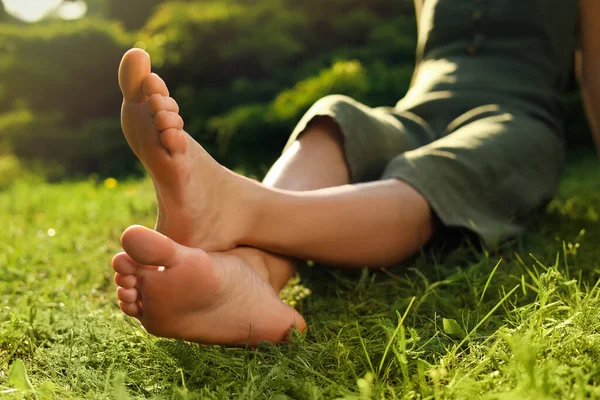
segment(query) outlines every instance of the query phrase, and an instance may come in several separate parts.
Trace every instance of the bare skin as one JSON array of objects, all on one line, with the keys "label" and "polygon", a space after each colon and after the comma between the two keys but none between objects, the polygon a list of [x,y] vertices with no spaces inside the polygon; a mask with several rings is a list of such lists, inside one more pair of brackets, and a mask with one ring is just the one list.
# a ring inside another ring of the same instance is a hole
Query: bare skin
[{"label": "bare skin", "polygon": [[208,344],[241,345],[256,345],[263,341],[277,342],[287,340],[292,327],[302,331],[306,329],[306,324],[298,312],[281,301],[271,286],[250,267],[247,259],[234,254],[210,253],[180,245],[160,233],[141,226],[132,226],[124,232],[121,242],[125,252],[117,254],[111,262],[116,273],[115,279],[119,287],[117,293],[122,311],[131,316],[139,319],[148,332],[161,337],[176,338]]},{"label": "bare skin", "polygon": [[158,211],[156,230],[168,236],[180,244],[200,248],[206,251],[227,250],[235,247],[237,238],[245,234],[244,229],[250,225],[249,214],[240,212],[239,202],[244,200],[245,186],[252,185],[248,180],[222,167],[195,141],[183,130],[184,122],[178,113],[179,108],[175,100],[171,98],[165,82],[156,74],[151,74],[150,58],[146,52],[133,48],[124,56],[119,69],[119,82],[124,98],[121,115],[122,128],[129,145],[140,160],[153,180],[156,192]]},{"label": "bare skin", "polygon": [[[293,191],[307,191],[344,185],[350,182],[349,171],[344,158],[343,149],[343,136],[337,125],[332,119],[326,117],[313,121],[305,133],[295,142],[289,148],[272,167],[262,182],[265,186]],[[250,247],[238,247],[238,254],[242,256],[262,257],[263,265],[267,272],[268,280],[278,293],[296,273],[299,265],[299,260],[291,257],[287,257]]]},{"label": "bare skin", "polygon": [[[316,124],[278,162],[262,184],[237,175],[218,164],[184,130],[176,102],[168,96],[166,85],[157,75],[151,74],[149,56],[141,50],[131,50],[124,57],[120,67],[119,80],[124,96],[122,115],[123,129],[128,142],[148,171],[155,184],[159,211],[156,229],[180,244],[175,253],[189,256],[169,258],[143,258],[162,246],[142,227],[134,227],[124,233],[123,244],[127,254],[117,255],[113,264],[121,308],[126,314],[139,318],[150,332],[160,336],[183,338],[192,341],[226,344],[255,343],[265,340],[276,342],[284,339],[293,324],[302,331],[307,326],[301,316],[277,299],[276,292],[282,288],[295,270],[294,260],[274,253],[352,267],[391,265],[411,255],[428,241],[433,232],[431,213],[425,198],[397,179],[358,185],[348,185],[348,172],[343,159],[339,132],[328,122]],[[249,310],[243,300],[252,292],[253,302],[280,310],[275,314],[260,307]],[[210,326],[233,330],[231,335],[220,329],[206,332],[207,321]],[[176,318],[190,323],[176,323],[171,316],[172,309]],[[249,323],[254,327],[250,337],[247,328]],[[308,167],[311,157],[317,169]],[[157,265],[165,265],[166,270],[158,270]],[[328,162],[316,162],[323,156]]]},{"label": "bare skin", "polygon": [[[112,260],[121,310],[128,315],[138,318],[149,332],[159,336],[185,339],[204,343],[252,345],[264,340],[276,342],[287,339],[291,326],[303,331],[307,326],[302,317],[278,298],[274,288],[278,291],[284,286],[288,278],[271,280],[267,265],[276,270],[286,263],[281,256],[243,248],[234,249],[226,254],[211,254],[170,243],[164,235],[160,241],[141,227],[132,227],[123,234],[123,246],[130,253],[120,253]],[[223,227],[224,237],[215,241],[220,219],[219,212],[228,207],[205,207],[214,203],[225,205],[222,199],[233,198],[239,201],[245,180],[220,166],[184,130],[177,103],[170,96],[164,81],[150,72],[150,59],[144,51],[132,50],[123,59],[119,72],[119,81],[124,97],[122,112],[122,127],[128,142],[151,176],[155,185],[158,207],[157,229],[179,243],[197,248],[211,249],[217,243],[220,250],[235,247],[234,241],[227,238],[240,236]],[[158,251],[188,254],[187,258],[176,256],[168,260],[150,257]],[[244,216],[236,215],[235,210],[227,214],[232,221],[238,221]],[[168,268],[161,272],[156,265],[159,259]],[[155,245],[147,247],[148,237]],[[253,298],[252,305],[243,303]],[[263,311],[262,306],[276,313]],[[186,264],[182,265],[180,259],[186,259]]]},{"label": "bare skin", "polygon": [[[157,229],[179,243],[209,251],[225,251],[240,245],[250,246],[285,255],[339,265],[361,267],[368,265],[385,266],[394,264],[418,251],[431,237],[433,230],[431,211],[427,202],[414,188],[395,179],[300,192],[272,188],[234,173],[218,164],[182,129],[183,123],[177,113],[163,81],[149,71],[149,56],[141,50],[135,48],[124,55],[120,71],[120,81],[125,99],[122,112],[123,130],[132,148],[147,168],[155,183],[159,210]],[[160,101],[154,101],[158,94],[162,97]]]},{"label": "bare skin", "polygon": [[592,0],[580,0],[580,20],[579,24],[580,34],[579,42],[580,48],[576,55],[576,70],[581,86],[585,109],[592,133],[592,136],[599,155],[600,155],[600,27],[597,22],[600,17],[600,5],[598,1]]}]

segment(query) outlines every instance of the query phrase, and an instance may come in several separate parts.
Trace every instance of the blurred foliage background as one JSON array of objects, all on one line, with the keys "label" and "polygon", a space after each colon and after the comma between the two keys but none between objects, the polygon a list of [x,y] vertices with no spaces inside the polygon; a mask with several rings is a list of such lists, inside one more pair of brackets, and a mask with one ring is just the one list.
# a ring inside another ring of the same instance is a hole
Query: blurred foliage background
[{"label": "blurred foliage background", "polygon": [[[9,14],[9,1],[40,8],[41,0],[3,0],[6,10],[0,6],[0,179],[8,179],[24,166],[53,180],[87,175],[120,176],[139,173],[140,169],[120,132],[119,113],[121,98],[117,83],[117,70],[121,55],[132,46],[144,47],[153,57],[153,67],[166,81],[181,107],[187,131],[198,140],[223,164],[260,176],[279,154],[297,120],[319,97],[335,93],[349,95],[371,106],[392,105],[403,96],[408,87],[413,70],[416,33],[412,0],[207,0],[185,1],[137,0],[79,0],[71,2],[85,12],[67,21],[58,10],[61,0],[57,0],[40,21],[26,22]],[[570,142],[572,146],[587,146],[589,142],[578,94],[574,92],[568,99]]]}]

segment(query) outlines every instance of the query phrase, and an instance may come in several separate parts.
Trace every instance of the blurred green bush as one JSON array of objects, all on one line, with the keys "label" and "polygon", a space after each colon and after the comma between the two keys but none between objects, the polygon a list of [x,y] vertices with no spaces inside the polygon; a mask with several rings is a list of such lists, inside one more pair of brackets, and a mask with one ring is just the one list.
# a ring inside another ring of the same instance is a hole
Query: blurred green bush
[{"label": "blurred green bush", "polygon": [[0,81],[2,85],[0,105],[4,108],[26,107],[35,113],[59,111],[63,115],[65,122],[72,124],[80,124],[83,120],[105,116],[115,115],[114,105],[120,103],[120,95],[116,83],[116,73],[122,53],[130,46],[132,39],[116,24],[111,24],[105,21],[88,19],[71,22],[56,22],[21,26],[17,25],[0,24],[0,50],[2,54],[0,61]]},{"label": "blurred green bush", "polygon": [[332,67],[322,71],[317,76],[308,78],[296,84],[292,89],[284,90],[271,102],[264,104],[255,104],[239,106],[223,115],[210,118],[208,125],[209,131],[216,132],[219,155],[226,155],[233,164],[252,171],[253,167],[260,166],[263,172],[280,152],[295,124],[306,110],[319,99],[331,93],[344,94],[358,99],[368,91],[368,81],[365,70],[359,61],[338,61]]},{"label": "blurred green bush", "polygon": [[7,110],[0,115],[0,148],[12,150],[17,157],[31,164],[47,163],[52,172],[49,177],[58,178],[64,175],[86,174],[97,171],[104,173],[133,171],[136,163],[129,161],[127,145],[123,145],[118,112],[121,98],[116,81],[116,72],[122,55],[134,40],[117,25],[100,20],[81,20],[68,23],[54,22],[32,25],[16,25],[0,24],[0,83],[0,109]]},{"label": "blurred green bush", "polygon": [[[46,165],[50,179],[81,174],[123,175],[139,171],[136,159],[128,148],[119,127],[120,95],[116,79],[118,64],[123,53],[135,44],[151,52],[155,69],[166,81],[180,105],[187,131],[197,139],[221,162],[233,168],[242,168],[250,174],[261,175],[280,152],[297,120],[318,99],[329,94],[346,94],[372,106],[392,105],[405,94],[412,74],[416,36],[412,0],[214,0],[183,1],[135,0],[137,6],[118,0],[89,0],[91,18],[74,21],[49,21],[32,25],[9,23],[0,24],[0,154],[14,154],[28,165]],[[571,120],[580,124],[578,98],[570,100]],[[138,14],[129,12],[139,8],[141,3],[146,4]]]},{"label": "blurred green bush", "polygon": [[345,94],[374,105],[391,105],[401,98],[408,86],[414,63],[416,30],[411,0],[378,0],[370,2],[351,0],[314,1],[270,0],[214,0],[194,2],[172,1],[163,3],[141,31],[139,39],[152,56],[154,64],[171,87],[181,105],[188,131],[199,140],[222,162],[260,175],[278,155],[298,119],[318,99],[329,94]]},{"label": "blurred green bush", "polygon": [[[259,174],[279,153],[296,121],[318,98],[335,93],[346,94],[374,104],[391,104],[399,99],[407,87],[414,56],[415,31],[410,0],[376,0],[367,3],[355,0],[308,1],[276,0],[151,1],[137,17],[126,10],[138,8],[111,0],[95,0],[89,3],[92,18],[71,22],[51,21],[33,25],[0,24],[0,145],[0,151],[13,153],[31,166],[47,163],[50,177],[92,173],[120,175],[136,172],[136,161],[120,133],[118,117],[121,100],[116,81],[116,73],[121,55],[135,43],[151,52],[155,69],[164,77],[180,104],[187,130],[200,141],[223,163]],[[100,16],[120,19],[115,22],[104,21]],[[144,24],[138,32],[129,31]]]}]

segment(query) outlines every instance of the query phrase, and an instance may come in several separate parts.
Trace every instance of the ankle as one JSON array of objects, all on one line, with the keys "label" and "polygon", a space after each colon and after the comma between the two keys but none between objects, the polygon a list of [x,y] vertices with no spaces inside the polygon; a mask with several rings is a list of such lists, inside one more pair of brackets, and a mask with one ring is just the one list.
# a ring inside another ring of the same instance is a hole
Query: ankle
[{"label": "ankle", "polygon": [[285,287],[288,282],[298,271],[299,261],[295,259],[275,254],[259,249],[251,247],[239,247],[230,251],[230,254],[240,257],[264,280],[272,286],[277,294]]},{"label": "ankle", "polygon": [[265,229],[268,224],[269,208],[272,203],[271,199],[275,193],[272,189],[254,180],[244,177],[239,180],[240,185],[237,190],[240,197],[235,200],[240,208],[241,213],[240,224],[241,228],[239,237],[237,241],[237,245],[257,247],[256,244],[259,243]]}]

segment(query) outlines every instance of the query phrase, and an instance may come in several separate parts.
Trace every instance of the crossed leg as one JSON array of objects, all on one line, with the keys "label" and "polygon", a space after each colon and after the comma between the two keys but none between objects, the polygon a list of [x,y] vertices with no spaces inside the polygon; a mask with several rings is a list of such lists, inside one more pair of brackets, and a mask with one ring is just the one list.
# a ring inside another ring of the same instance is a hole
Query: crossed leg
[{"label": "crossed leg", "polygon": [[[329,118],[324,117],[313,122],[299,140],[293,143],[272,167],[263,181],[265,186],[293,191],[308,191],[344,185],[349,183],[349,172],[345,162],[342,147],[343,138],[336,123]],[[236,249],[240,255],[255,256],[263,257],[264,265],[268,272],[269,282],[277,292],[282,289],[297,270],[297,259],[280,255],[251,247],[240,247]]]},{"label": "crossed leg", "polygon": [[[314,121],[310,128],[278,161],[261,184],[239,176],[219,165],[184,130],[175,101],[170,98],[164,82],[150,72],[148,55],[138,49],[126,53],[121,66],[120,81],[125,98],[122,115],[125,136],[155,182],[159,212],[157,229],[171,238],[141,227],[128,228],[121,241],[126,252],[112,259],[123,312],[138,318],[151,333],[207,343],[236,344],[284,340],[292,325],[303,331],[306,325],[299,314],[278,300],[276,294],[295,271],[294,259],[279,255],[317,260],[350,267],[391,265],[413,254],[427,242],[433,233],[431,212],[425,199],[411,187],[395,179],[350,186],[342,149],[341,135],[334,122],[326,118]],[[206,253],[198,248],[224,253]]]}]

